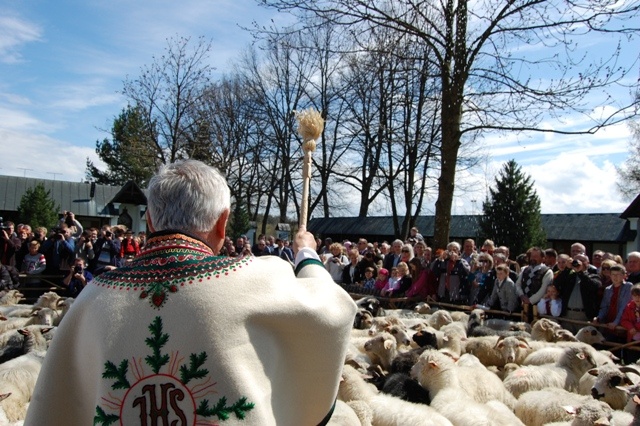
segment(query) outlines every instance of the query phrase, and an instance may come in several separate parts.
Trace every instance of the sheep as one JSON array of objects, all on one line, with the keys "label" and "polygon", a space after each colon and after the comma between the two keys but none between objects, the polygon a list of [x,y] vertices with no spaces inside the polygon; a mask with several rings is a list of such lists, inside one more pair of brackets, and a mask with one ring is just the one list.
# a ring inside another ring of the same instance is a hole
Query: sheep
[{"label": "sheep", "polygon": [[339,384],[338,393],[338,399],[350,404],[356,401],[366,402],[373,412],[373,419],[372,424],[383,426],[394,426],[402,424],[407,424],[419,426],[448,426],[453,425],[446,418],[427,405],[411,403],[392,396],[377,393],[375,387],[365,382],[359,372],[349,365],[344,365],[342,373],[342,379]]},{"label": "sheep", "polygon": [[630,367],[609,365],[605,365],[590,370],[581,377],[578,390],[578,393],[582,395],[591,395],[594,399],[598,399],[608,404],[615,410],[623,410],[627,403],[627,393],[619,388],[619,386],[634,384],[633,380],[625,373],[634,373],[636,378],[639,373],[637,369]]},{"label": "sheep", "polygon": [[597,366],[613,364],[616,358],[610,351],[596,351],[590,346],[582,343],[577,345],[573,344],[568,344],[571,342],[559,342],[555,345],[541,348],[529,354],[522,363],[522,365],[537,365],[552,364],[557,362],[563,354],[566,347],[571,347],[584,348],[591,351]]},{"label": "sheep", "polygon": [[446,388],[453,388],[461,391],[471,399],[479,403],[485,403],[492,400],[498,400],[510,408],[515,406],[515,399],[506,389],[497,377],[484,368],[461,366],[456,365],[454,361],[443,353],[433,350],[427,350],[420,357],[411,371],[411,376],[418,379],[419,383],[428,390],[433,401],[440,391]]},{"label": "sheep", "polygon": [[0,350],[0,363],[3,363],[24,354],[35,351],[47,351],[48,343],[44,335],[48,332],[53,329],[53,327],[41,326],[30,326],[25,328],[17,330],[14,334],[20,337],[12,340],[10,337],[8,341],[9,343]]},{"label": "sheep", "polygon": [[39,325],[53,326],[54,318],[59,315],[57,312],[49,308],[37,308],[32,311],[31,317],[27,318],[17,317],[19,318],[11,318],[0,322],[0,334],[1,334],[7,331],[25,327],[29,325],[34,325],[41,324]]},{"label": "sheep", "polygon": [[432,313],[432,309],[428,303],[424,302],[418,302],[414,308],[414,312],[415,312],[419,314],[430,314]]},{"label": "sheep", "polygon": [[566,406],[562,407],[574,418],[570,421],[548,423],[544,426],[620,426],[637,425],[632,414],[616,410],[612,410],[606,403],[600,401],[592,400],[577,406]]},{"label": "sheep", "polygon": [[573,391],[577,390],[580,378],[586,371],[597,366],[590,351],[582,348],[567,347],[557,363],[551,365],[535,366],[523,366],[516,370],[505,378],[503,383],[508,390],[517,398],[522,394],[531,390],[539,390],[548,387],[559,387],[569,391]]},{"label": "sheep", "polygon": [[[482,374],[482,368],[456,366],[452,360],[445,355],[435,350],[429,350],[424,352],[412,370],[412,376],[417,378],[419,383],[428,390],[431,397],[431,406],[435,408],[446,417],[455,425],[517,425],[522,424],[500,400],[507,397],[513,406],[515,399],[502,387],[499,379],[490,373]],[[497,391],[501,388],[502,392]]]},{"label": "sheep", "polygon": [[366,296],[362,298],[355,301],[356,305],[361,309],[364,309],[368,311],[375,317],[379,316],[379,312],[381,308],[380,306],[380,302],[377,298],[370,296]]},{"label": "sheep", "polygon": [[7,307],[0,306],[0,313],[8,317],[29,317],[36,308],[48,308],[56,311],[58,307],[58,301],[62,298],[56,292],[46,292],[41,295],[33,305],[21,305],[5,306]]},{"label": "sheep", "polygon": [[532,329],[531,325],[525,322],[516,322],[508,320],[502,319],[495,319],[491,319],[485,320],[484,325],[498,331],[524,331],[530,333]]},{"label": "sheep", "polygon": [[356,312],[353,325],[353,328],[356,329],[368,330],[373,324],[373,315],[368,311],[364,309],[361,309]]},{"label": "sheep", "polygon": [[373,336],[380,332],[384,331],[394,325],[404,326],[404,324],[399,318],[393,317],[376,317],[372,319],[372,324],[369,330],[369,335]]},{"label": "sheep", "polygon": [[425,327],[418,331],[412,335],[412,340],[420,347],[424,347],[428,346],[434,348],[439,348],[443,346],[444,340],[444,333],[431,327]]},{"label": "sheep", "polygon": [[5,412],[9,420],[14,422],[25,418],[27,405],[31,398],[35,384],[43,362],[44,354],[37,352],[32,352],[8,361],[0,365],[0,394],[11,393],[6,399],[0,402],[0,406]]},{"label": "sheep", "polygon": [[592,345],[595,344],[599,344],[605,342],[606,340],[602,333],[592,326],[585,326],[578,330],[578,331],[575,335],[575,337],[578,341]]},{"label": "sheep", "polygon": [[25,300],[25,296],[19,290],[13,289],[7,291],[0,299],[0,308],[5,307],[11,305],[17,305],[20,301]]},{"label": "sheep", "polygon": [[468,339],[465,345],[465,352],[472,354],[478,357],[483,365],[503,367],[507,363],[512,362],[521,364],[532,349],[530,347],[528,342],[523,338],[511,336],[507,337],[487,336]]},{"label": "sheep", "polygon": [[581,405],[593,400],[591,397],[576,394],[557,387],[550,387],[542,389],[529,391],[522,394],[518,399],[515,409],[515,415],[524,423],[528,426],[540,426],[552,422],[571,420],[571,417],[564,407],[569,406]]},{"label": "sheep", "polygon": [[427,320],[428,325],[438,330],[442,327],[453,322],[453,319],[450,312],[445,310],[438,310],[431,315]]},{"label": "sheep", "polygon": [[396,341],[396,347],[404,346],[408,346],[411,344],[412,340],[406,330],[402,327],[397,325],[393,325],[386,331],[393,336]]},{"label": "sheep", "polygon": [[554,341],[554,333],[557,331],[562,329],[562,326],[556,322],[550,320],[546,318],[541,318],[533,324],[531,332],[531,338],[535,340],[545,341],[550,342]]},{"label": "sheep", "polygon": [[454,322],[459,322],[465,325],[467,324],[469,320],[469,316],[470,315],[465,312],[461,311],[455,311],[451,312],[451,317]]},{"label": "sheep", "polygon": [[432,349],[432,347],[426,346],[425,347],[415,348],[405,352],[401,352],[395,357],[391,363],[391,366],[388,373],[402,373],[409,374],[413,366],[418,360],[420,356],[425,350]]},{"label": "sheep", "polygon": [[395,339],[390,333],[384,332],[364,343],[364,348],[367,353],[374,356],[370,356],[372,362],[379,365],[387,371],[390,369],[392,360],[396,357],[398,353]]},{"label": "sheep", "polygon": [[366,402],[362,401],[350,401],[345,403],[354,411],[358,418],[360,422],[361,426],[372,426],[373,416],[373,412],[370,406]]},{"label": "sheep", "polygon": [[380,392],[397,397],[403,400],[415,403],[430,404],[430,399],[428,391],[424,388],[406,373],[394,373],[387,376]]}]

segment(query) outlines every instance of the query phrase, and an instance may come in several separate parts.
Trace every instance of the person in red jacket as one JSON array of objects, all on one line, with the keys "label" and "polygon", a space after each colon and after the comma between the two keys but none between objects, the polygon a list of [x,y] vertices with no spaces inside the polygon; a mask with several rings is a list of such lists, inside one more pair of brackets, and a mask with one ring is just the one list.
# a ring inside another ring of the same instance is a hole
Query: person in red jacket
[{"label": "person in red jacket", "polygon": [[627,340],[628,342],[640,340],[640,284],[635,284],[631,289],[631,301],[626,306],[623,312],[620,324],[623,327],[627,330]]},{"label": "person in red jacket", "polygon": [[127,230],[124,235],[124,239],[122,241],[120,251],[120,257],[127,262],[131,261],[132,259],[140,254],[140,248],[139,244],[133,236],[133,232],[131,230]]}]

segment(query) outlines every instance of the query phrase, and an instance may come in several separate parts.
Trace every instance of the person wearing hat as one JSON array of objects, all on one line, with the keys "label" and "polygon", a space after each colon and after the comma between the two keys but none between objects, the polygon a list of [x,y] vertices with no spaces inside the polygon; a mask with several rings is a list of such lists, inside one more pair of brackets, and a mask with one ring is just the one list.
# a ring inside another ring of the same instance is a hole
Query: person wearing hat
[{"label": "person wearing hat", "polygon": [[342,288],[334,284],[318,257],[314,237],[302,225],[294,239],[295,267],[277,256],[216,257],[223,243],[230,209],[230,191],[223,176],[216,169],[196,160],[186,160],[163,166],[148,184],[147,223],[151,233],[143,250],[130,264],[105,272],[87,284],[60,325],[44,360],[25,420],[25,426],[40,425],[44,422],[49,426],[127,424],[180,424],[315,425],[328,423],[336,400],[342,370],[357,306]]}]

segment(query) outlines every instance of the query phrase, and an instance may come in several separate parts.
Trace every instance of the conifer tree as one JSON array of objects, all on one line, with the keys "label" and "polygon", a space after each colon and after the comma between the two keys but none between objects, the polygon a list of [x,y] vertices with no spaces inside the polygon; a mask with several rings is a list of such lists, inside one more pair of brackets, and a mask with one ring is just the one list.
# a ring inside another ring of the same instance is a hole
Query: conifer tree
[{"label": "conifer tree", "polygon": [[43,184],[38,184],[34,187],[26,190],[21,199],[18,209],[19,222],[31,225],[32,229],[43,226],[49,229],[57,224],[58,218],[57,212],[61,209],[56,205],[54,201],[50,196],[50,191],[46,191]]},{"label": "conifer tree", "polygon": [[495,179],[495,188],[490,188],[490,195],[483,204],[483,211],[484,215],[480,220],[480,227],[482,235],[486,238],[492,239],[497,245],[503,245],[508,246],[513,257],[525,252],[529,247],[536,246],[544,247],[546,243],[546,236],[542,227],[540,201],[533,187],[534,183],[529,176],[522,172],[521,167],[513,160],[509,160]]},{"label": "conifer tree", "polygon": [[234,238],[236,238],[243,234],[246,234],[250,228],[250,224],[249,215],[243,203],[238,201],[235,204],[232,214],[231,220],[230,229],[228,234]]}]

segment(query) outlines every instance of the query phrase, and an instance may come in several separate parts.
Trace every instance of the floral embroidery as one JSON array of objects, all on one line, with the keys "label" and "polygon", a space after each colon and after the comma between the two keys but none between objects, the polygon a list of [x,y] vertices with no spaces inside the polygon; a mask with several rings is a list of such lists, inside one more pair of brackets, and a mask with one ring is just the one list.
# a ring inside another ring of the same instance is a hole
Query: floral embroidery
[{"label": "floral embroidery", "polygon": [[213,389],[216,383],[210,383],[209,371],[203,367],[207,359],[206,352],[190,354],[188,362],[178,366],[184,359],[175,354],[163,353],[162,348],[168,343],[169,335],[163,332],[162,318],[158,315],[149,326],[150,336],[144,340],[152,353],[144,358],[144,362],[153,372],[147,374],[141,358],[124,359],[117,365],[109,360],[105,363],[102,378],[112,380],[111,389],[115,391],[124,392],[123,396],[110,393],[108,397],[102,397],[103,405],[97,405],[93,425],[109,426],[117,422],[122,423],[122,418],[137,418],[140,425],[170,424],[211,425],[219,424],[203,417],[215,417],[220,421],[228,420],[233,415],[240,420],[245,419],[246,413],[254,408],[254,403],[248,402],[246,397],[242,397],[229,406],[225,396],[220,397],[216,403],[211,406],[209,399],[203,399],[206,395],[216,393]]},{"label": "floral embroidery", "polygon": [[153,237],[148,240],[141,254],[130,263],[114,271],[105,272],[94,279],[93,284],[113,289],[140,291],[139,298],[148,300],[152,308],[159,309],[166,304],[171,294],[179,291],[182,286],[211,279],[234,272],[251,262],[251,257],[235,258],[214,256],[211,248],[200,241],[182,234],[171,234]]}]

